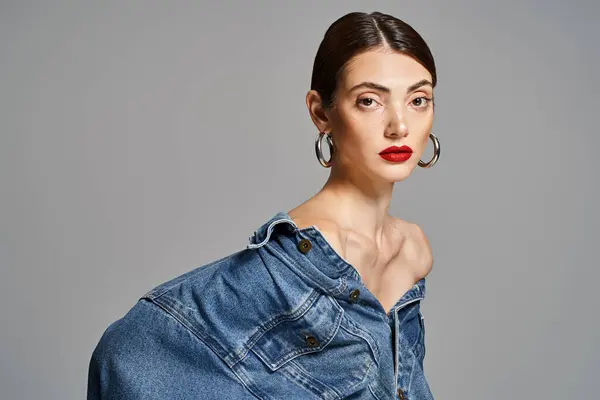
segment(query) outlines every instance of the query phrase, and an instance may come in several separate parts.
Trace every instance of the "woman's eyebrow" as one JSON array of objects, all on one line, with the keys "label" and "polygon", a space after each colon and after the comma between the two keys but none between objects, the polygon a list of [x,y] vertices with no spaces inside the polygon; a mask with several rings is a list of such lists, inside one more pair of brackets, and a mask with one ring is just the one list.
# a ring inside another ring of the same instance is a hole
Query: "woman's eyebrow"
[{"label": "woman's eyebrow", "polygon": [[[350,90],[350,92],[360,88],[368,88],[378,90],[386,93],[390,93],[391,89],[387,87],[373,82],[366,81],[353,86]],[[406,92],[407,94],[425,85],[429,85],[429,86],[433,87],[433,85],[428,79],[423,79],[413,84],[408,87]]]}]

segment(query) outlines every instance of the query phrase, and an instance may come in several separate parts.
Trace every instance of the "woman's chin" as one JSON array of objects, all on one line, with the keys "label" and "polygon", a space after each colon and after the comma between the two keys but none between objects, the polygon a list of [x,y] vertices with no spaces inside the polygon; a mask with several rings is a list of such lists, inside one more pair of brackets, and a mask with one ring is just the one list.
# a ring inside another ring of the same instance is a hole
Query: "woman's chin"
[{"label": "woman's chin", "polygon": [[381,179],[392,183],[396,182],[400,182],[408,178],[411,174],[413,169],[412,169],[407,165],[404,167],[394,167],[392,171],[386,171],[386,173],[381,175]]}]

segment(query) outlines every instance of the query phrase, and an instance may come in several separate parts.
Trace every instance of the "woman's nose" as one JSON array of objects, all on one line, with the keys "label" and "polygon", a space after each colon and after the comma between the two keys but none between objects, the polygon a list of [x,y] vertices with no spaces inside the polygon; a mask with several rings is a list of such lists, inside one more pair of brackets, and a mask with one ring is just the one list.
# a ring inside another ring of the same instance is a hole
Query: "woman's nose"
[{"label": "woman's nose", "polygon": [[389,136],[398,136],[402,137],[408,135],[408,128],[406,124],[402,115],[400,114],[395,114],[392,118],[388,127],[387,131]]}]

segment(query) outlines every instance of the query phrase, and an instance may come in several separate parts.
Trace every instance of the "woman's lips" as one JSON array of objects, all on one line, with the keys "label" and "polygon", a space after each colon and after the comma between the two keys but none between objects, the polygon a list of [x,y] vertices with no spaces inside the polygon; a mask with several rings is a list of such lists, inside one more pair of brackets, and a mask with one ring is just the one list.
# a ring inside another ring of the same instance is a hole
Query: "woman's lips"
[{"label": "woman's lips", "polygon": [[412,149],[408,146],[405,145],[400,147],[396,146],[392,146],[385,149],[378,154],[383,158],[389,161],[394,162],[402,162],[407,160],[411,157],[412,153]]}]

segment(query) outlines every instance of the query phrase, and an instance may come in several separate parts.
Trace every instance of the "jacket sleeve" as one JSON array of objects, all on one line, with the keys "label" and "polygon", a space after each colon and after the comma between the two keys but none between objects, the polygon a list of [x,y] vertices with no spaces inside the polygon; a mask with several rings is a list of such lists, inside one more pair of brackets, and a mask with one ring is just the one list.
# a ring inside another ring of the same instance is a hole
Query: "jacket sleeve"
[{"label": "jacket sleeve", "polygon": [[94,350],[89,363],[87,393],[87,400],[190,399],[256,399],[241,381],[213,351],[174,317],[150,301],[141,299],[124,317],[112,323],[104,332]]}]

